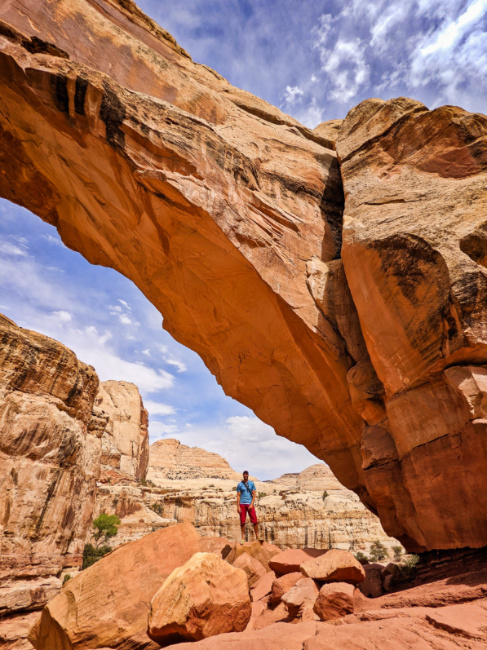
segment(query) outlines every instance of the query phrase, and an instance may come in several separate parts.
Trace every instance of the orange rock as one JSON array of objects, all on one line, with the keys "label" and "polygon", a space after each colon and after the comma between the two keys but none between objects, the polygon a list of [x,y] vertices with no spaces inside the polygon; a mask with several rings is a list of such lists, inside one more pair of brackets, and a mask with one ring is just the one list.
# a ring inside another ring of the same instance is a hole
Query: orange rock
[{"label": "orange rock", "polygon": [[354,586],[347,583],[341,582],[322,585],[313,607],[314,612],[318,615],[320,619],[326,621],[336,619],[353,613],[354,609]]},{"label": "orange rock", "polygon": [[284,594],[295,585],[298,581],[302,579],[303,575],[300,571],[285,574],[274,581],[272,585],[272,589],[270,599],[270,603],[278,603],[281,599]]},{"label": "orange rock", "polygon": [[271,568],[269,563],[270,559],[282,552],[281,549],[274,545],[267,542],[254,541],[234,546],[225,559],[231,564],[233,564],[237,558],[243,554],[247,554],[260,562],[268,572]]},{"label": "orange rock", "polygon": [[349,582],[355,584],[362,582],[365,578],[365,572],[360,562],[349,552],[337,549],[331,549],[315,559],[307,561],[301,564],[300,568],[302,575],[324,582],[328,581]]},{"label": "orange rock", "polygon": [[314,549],[288,549],[271,558],[269,564],[270,568],[279,576],[300,571],[300,566],[305,562],[323,555],[326,551]]},{"label": "orange rock", "polygon": [[117,548],[111,553],[67,582],[61,593],[46,605],[38,622],[29,636],[32,645],[38,650],[50,650],[61,643],[60,647],[74,649],[99,648],[105,646],[116,647],[124,643],[133,648],[158,648],[157,644],[148,643],[146,632],[150,600],[173,570],[186,562],[196,553],[200,551],[200,536],[190,524],[179,524],[147,535],[136,541]]},{"label": "orange rock", "polygon": [[243,570],[233,567],[212,553],[197,553],[182,566],[173,571],[151,601],[148,629],[148,636],[162,645],[184,640],[199,640],[221,634],[245,629],[251,617],[251,605],[246,574]]},{"label": "orange rock", "polygon": [[233,567],[241,569],[247,574],[249,585],[251,588],[258,580],[266,575],[266,570],[260,562],[248,554],[243,552],[233,563]]},{"label": "orange rock", "polygon": [[254,583],[251,589],[251,597],[254,602],[262,599],[267,596],[271,593],[276,576],[274,572],[271,571],[266,573],[259,579]]},{"label": "orange rock", "polygon": [[296,614],[299,609],[307,602],[314,604],[319,591],[314,581],[310,578],[302,578],[290,589],[281,597],[281,601],[287,606],[291,613]]},{"label": "orange rock", "polygon": [[370,564],[362,565],[365,572],[365,578],[358,586],[358,588],[365,597],[376,598],[383,594],[382,575],[383,566],[379,564],[374,563]]},{"label": "orange rock", "polygon": [[325,625],[324,623],[308,622],[293,624],[278,622],[260,629],[222,635],[194,643],[185,643],[169,646],[173,650],[241,650],[245,648],[245,650],[302,650],[304,641],[313,637]]}]

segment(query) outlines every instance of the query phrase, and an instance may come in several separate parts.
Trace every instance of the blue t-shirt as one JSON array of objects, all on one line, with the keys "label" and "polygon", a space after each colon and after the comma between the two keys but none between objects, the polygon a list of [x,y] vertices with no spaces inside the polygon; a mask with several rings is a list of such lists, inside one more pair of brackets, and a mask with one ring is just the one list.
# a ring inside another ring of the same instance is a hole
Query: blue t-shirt
[{"label": "blue t-shirt", "polygon": [[236,489],[241,495],[240,499],[240,503],[248,505],[252,502],[252,492],[256,490],[255,486],[253,482],[249,480],[246,485],[242,480],[238,485]]}]

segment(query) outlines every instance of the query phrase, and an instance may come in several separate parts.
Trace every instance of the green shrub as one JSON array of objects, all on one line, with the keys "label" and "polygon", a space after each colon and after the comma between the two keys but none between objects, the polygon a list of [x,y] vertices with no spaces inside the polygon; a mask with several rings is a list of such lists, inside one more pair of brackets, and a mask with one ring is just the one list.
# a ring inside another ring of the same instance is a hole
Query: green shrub
[{"label": "green shrub", "polygon": [[375,540],[372,544],[369,551],[370,555],[370,559],[374,562],[384,560],[387,556],[387,549],[379,540]]},{"label": "green shrub", "polygon": [[403,547],[399,545],[395,545],[397,546],[393,546],[392,549],[394,553],[394,559],[395,561],[399,561],[404,551]]},{"label": "green shrub", "polygon": [[164,508],[163,504],[158,502],[150,505],[149,507],[157,514],[162,517],[163,516]]},{"label": "green shrub", "polygon": [[111,547],[107,546],[96,547],[91,544],[86,544],[83,551],[83,557],[82,570],[83,570],[91,566],[105,555],[112,550]]},{"label": "green shrub", "polygon": [[258,496],[259,499],[266,496],[266,493],[264,492],[260,492],[259,491]]},{"label": "green shrub", "polygon": [[71,579],[71,575],[69,574],[65,574],[63,578],[63,586]]},{"label": "green shrub", "polygon": [[416,566],[420,559],[420,557],[419,556],[415,554],[411,554],[411,555],[403,560],[402,565],[405,568],[410,571],[411,570]]},{"label": "green shrub", "polygon": [[364,555],[364,553],[360,551],[356,553],[354,557],[362,564],[366,564],[369,563],[369,559],[365,553]]},{"label": "green shrub", "polygon": [[329,495],[328,492],[325,490],[323,493],[322,497],[324,501]]}]

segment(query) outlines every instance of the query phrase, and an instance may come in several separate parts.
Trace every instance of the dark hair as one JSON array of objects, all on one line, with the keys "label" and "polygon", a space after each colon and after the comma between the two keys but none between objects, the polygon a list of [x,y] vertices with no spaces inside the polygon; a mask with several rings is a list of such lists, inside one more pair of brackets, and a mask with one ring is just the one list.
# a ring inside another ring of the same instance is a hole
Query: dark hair
[{"label": "dark hair", "polygon": [[244,470],[243,473],[243,475],[246,474],[248,475],[250,473],[246,470]]}]

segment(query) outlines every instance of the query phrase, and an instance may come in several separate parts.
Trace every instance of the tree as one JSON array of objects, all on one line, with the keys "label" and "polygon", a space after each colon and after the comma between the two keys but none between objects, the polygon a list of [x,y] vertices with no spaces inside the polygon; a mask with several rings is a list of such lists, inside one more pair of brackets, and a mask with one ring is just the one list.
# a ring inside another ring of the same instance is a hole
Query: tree
[{"label": "tree", "polygon": [[375,540],[371,545],[369,552],[370,554],[370,559],[374,562],[380,561],[386,558],[387,554],[387,550],[383,544],[379,540]]},{"label": "tree", "polygon": [[92,525],[95,531],[92,536],[95,541],[95,547],[98,548],[103,544],[107,543],[109,539],[115,537],[118,532],[118,527],[121,523],[119,517],[116,515],[107,515],[106,513],[102,513],[94,520]]},{"label": "tree", "polygon": [[323,493],[322,497],[324,501],[328,496],[329,496],[327,491],[325,490]]},{"label": "tree", "polygon": [[108,540],[116,536],[118,532],[118,527],[121,523],[118,515],[109,515],[102,513],[93,521],[92,525],[95,532],[92,533],[92,537],[95,541],[95,545],[90,543],[85,545],[83,551],[83,556],[82,571],[92,565],[113,549],[107,544]]}]

